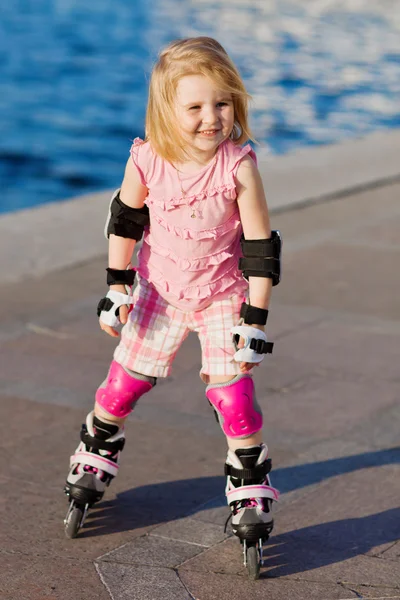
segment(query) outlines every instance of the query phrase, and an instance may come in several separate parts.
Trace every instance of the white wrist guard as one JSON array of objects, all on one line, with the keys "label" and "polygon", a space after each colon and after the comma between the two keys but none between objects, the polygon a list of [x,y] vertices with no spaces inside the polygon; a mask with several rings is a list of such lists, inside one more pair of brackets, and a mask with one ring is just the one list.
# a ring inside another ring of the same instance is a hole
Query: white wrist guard
[{"label": "white wrist guard", "polygon": [[[246,325],[232,327],[231,331],[237,351],[234,355],[234,360],[238,362],[259,363],[264,359],[264,355],[268,353],[272,353],[273,343],[267,341],[267,337],[264,332],[257,328]],[[237,345],[238,335],[244,339],[244,347],[239,349]]]},{"label": "white wrist guard", "polygon": [[103,323],[112,327],[116,327],[120,324],[119,313],[119,308],[123,305],[127,305],[129,306],[133,304],[133,296],[116,291],[110,290],[105,297],[102,298],[99,303],[97,309],[97,314]]}]

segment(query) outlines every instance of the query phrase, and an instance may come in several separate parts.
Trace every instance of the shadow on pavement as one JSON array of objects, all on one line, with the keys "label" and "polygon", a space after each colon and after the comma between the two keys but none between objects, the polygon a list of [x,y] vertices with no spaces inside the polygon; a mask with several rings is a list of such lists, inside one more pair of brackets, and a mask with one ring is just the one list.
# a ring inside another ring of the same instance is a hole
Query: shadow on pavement
[{"label": "shadow on pavement", "polygon": [[[201,509],[225,507],[224,491],[225,479],[222,475],[185,480],[169,481],[130,489],[118,495],[115,499],[102,501],[91,510],[80,536],[95,537],[123,531],[127,531],[159,524],[195,514]],[[273,470],[273,484],[284,494],[325,480],[332,477],[352,472],[361,469],[400,463],[400,447],[387,449],[334,459]],[[325,528],[328,536],[330,527],[334,528],[343,526],[344,531],[348,528],[352,520],[328,524],[312,528],[295,531],[280,538],[274,537],[274,542],[286,545],[293,535],[296,540],[302,539],[308,540],[312,530]],[[368,532],[369,525],[362,529],[360,524],[360,536]],[[374,537],[370,544],[376,545],[380,542]],[[382,542],[391,541],[389,533]],[[379,514],[365,519],[378,518]],[[365,522],[364,518],[355,521]],[[363,544],[363,538],[357,542]]]},{"label": "shadow on pavement", "polygon": [[263,577],[280,577],[305,572],[346,560],[362,555],[379,545],[398,541],[400,534],[400,509],[396,508],[364,517],[334,521],[300,529],[272,537],[269,543],[264,549],[264,561],[268,570]]},{"label": "shadow on pavement", "polygon": [[354,455],[317,462],[300,465],[273,470],[272,475],[273,485],[279,489],[281,493],[287,493],[314,484],[319,483],[331,477],[342,475],[362,469],[400,463],[400,446],[397,447]]},{"label": "shadow on pavement", "polygon": [[98,503],[88,514],[84,529],[80,531],[80,536],[91,537],[156,525],[194,514],[199,511],[199,506],[218,496],[217,502],[213,507],[224,506],[223,492],[226,479],[222,476],[212,476],[193,479],[170,481],[133,488],[118,494],[115,499]]}]

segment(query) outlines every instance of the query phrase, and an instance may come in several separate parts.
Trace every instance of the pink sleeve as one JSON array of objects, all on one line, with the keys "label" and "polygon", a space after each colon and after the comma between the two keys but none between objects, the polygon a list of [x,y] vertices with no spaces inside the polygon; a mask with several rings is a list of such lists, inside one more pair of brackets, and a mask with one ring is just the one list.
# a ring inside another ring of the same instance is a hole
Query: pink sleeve
[{"label": "pink sleeve", "polygon": [[248,153],[249,155],[253,160],[256,166],[258,166],[257,157],[255,152],[253,148],[251,148]]},{"label": "pink sleeve", "polygon": [[233,175],[235,177],[240,163],[244,156],[249,155],[257,167],[257,158],[255,152],[249,143],[244,146],[245,147],[236,146],[235,151],[231,157],[230,166],[230,171]]},{"label": "pink sleeve", "polygon": [[134,164],[139,174],[142,185],[147,186],[146,178],[147,172],[147,160],[146,143],[139,138],[135,138],[131,147],[130,152],[131,157]]}]

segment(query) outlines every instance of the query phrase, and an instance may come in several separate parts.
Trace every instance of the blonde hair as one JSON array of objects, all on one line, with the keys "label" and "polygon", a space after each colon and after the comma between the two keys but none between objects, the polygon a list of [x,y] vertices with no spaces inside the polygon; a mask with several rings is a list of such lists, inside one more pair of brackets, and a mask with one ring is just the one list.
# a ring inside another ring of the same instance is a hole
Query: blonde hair
[{"label": "blonde hair", "polygon": [[248,123],[248,102],[250,98],[238,70],[222,46],[214,38],[204,37],[197,37],[173,41],[161,52],[152,72],[149,89],[149,95],[146,116],[146,140],[150,141],[152,147],[156,153],[169,162],[183,162],[189,158],[189,154],[185,149],[185,142],[181,134],[174,108],[177,84],[182,77],[189,75],[202,75],[207,77],[211,80],[222,90],[232,95],[234,111],[234,124],[230,137],[234,143],[241,144],[253,138]]}]

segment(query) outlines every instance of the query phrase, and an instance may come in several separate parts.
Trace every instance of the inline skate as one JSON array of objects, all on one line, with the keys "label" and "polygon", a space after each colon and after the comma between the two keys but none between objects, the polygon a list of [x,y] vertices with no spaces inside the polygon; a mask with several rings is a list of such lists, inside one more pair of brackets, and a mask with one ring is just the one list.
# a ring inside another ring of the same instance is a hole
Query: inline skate
[{"label": "inline skate", "polygon": [[111,422],[106,422],[96,417],[93,411],[87,415],[86,422],[82,427],[80,434],[80,442],[75,452],[70,459],[70,469],[64,490],[69,499],[69,506],[67,514],[64,520],[66,538],[75,538],[83,525],[89,508],[102,499],[106,488],[117,474],[120,453],[123,449],[125,441],[124,430]]},{"label": "inline skate", "polygon": [[268,448],[264,443],[259,446],[253,446],[233,451],[229,449],[224,471],[227,476],[226,494],[231,513],[227,523],[231,518],[233,533],[238,537],[243,548],[244,565],[251,579],[258,579],[260,574],[260,568],[263,564],[263,545],[268,539],[273,528],[272,503],[279,499],[279,492],[271,486],[269,475],[271,468],[271,461],[268,457]]}]

